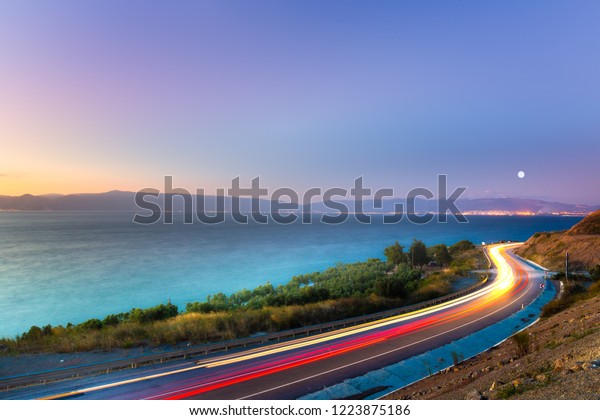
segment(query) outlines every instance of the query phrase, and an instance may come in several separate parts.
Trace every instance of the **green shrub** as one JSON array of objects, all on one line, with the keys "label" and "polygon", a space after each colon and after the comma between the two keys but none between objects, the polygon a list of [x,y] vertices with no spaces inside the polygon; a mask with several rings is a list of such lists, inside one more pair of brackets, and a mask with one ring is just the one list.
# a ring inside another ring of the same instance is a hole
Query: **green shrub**
[{"label": "green shrub", "polygon": [[78,325],[77,327],[83,330],[100,330],[102,327],[102,321],[98,320],[100,319],[90,319]]},{"label": "green shrub", "polygon": [[462,240],[452,245],[448,248],[451,255],[454,256],[457,254],[464,253],[464,252],[472,250],[476,248],[474,244],[471,242],[467,240]]},{"label": "green shrub", "polygon": [[[457,276],[453,269],[430,273],[427,277],[402,262],[396,266],[377,259],[370,259],[364,262],[349,264],[338,264],[323,271],[293,277],[288,283],[275,287],[269,282],[250,290],[244,289],[230,295],[220,293],[210,296],[203,302],[192,302],[186,305],[185,313],[179,314],[178,307],[169,302],[145,309],[133,308],[128,312],[108,315],[102,320],[94,318],[77,325],[33,327],[14,340],[6,339],[0,342],[11,352],[60,352],[120,348],[151,344],[172,344],[185,341],[200,343],[243,337],[260,332],[270,332],[327,322],[372,313],[442,296],[450,292],[452,282]],[[476,259],[472,250],[469,255],[458,255],[464,271],[473,269]],[[463,243],[457,247],[470,248]]]}]

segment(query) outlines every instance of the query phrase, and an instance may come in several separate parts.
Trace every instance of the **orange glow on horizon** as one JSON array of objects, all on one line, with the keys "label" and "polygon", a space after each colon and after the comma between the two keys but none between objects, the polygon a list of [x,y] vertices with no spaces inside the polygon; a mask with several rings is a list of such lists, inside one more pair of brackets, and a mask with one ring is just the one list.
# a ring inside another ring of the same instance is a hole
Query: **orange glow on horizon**
[{"label": "orange glow on horizon", "polygon": [[108,183],[104,180],[97,179],[84,175],[66,180],[57,176],[23,175],[18,175],[2,174],[0,177],[0,195],[11,196],[21,196],[27,194],[35,195],[58,194],[65,195],[72,194],[95,193],[101,193],[114,190],[131,191],[136,191],[142,188],[132,183],[123,183],[119,185]]}]

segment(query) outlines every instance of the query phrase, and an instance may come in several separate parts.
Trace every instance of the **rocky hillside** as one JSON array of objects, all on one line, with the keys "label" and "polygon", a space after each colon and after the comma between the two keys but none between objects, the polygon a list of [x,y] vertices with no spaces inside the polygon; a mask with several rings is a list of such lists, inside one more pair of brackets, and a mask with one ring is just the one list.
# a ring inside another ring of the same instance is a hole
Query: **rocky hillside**
[{"label": "rocky hillside", "polygon": [[578,303],[574,306],[548,318],[543,319],[520,334],[521,340],[513,338],[471,359],[400,390],[386,398],[391,399],[589,399],[596,400],[600,398],[600,297],[596,296]]},{"label": "rocky hillside", "polygon": [[577,224],[570,229],[566,234],[573,235],[600,235],[600,209],[590,214]]},{"label": "rocky hillside", "polygon": [[580,222],[567,231],[561,232],[554,232],[536,233],[522,246],[516,250],[516,253],[539,264],[552,270],[564,270],[565,253],[569,252],[572,269],[590,269],[600,263],[600,211],[596,211],[587,216]]}]

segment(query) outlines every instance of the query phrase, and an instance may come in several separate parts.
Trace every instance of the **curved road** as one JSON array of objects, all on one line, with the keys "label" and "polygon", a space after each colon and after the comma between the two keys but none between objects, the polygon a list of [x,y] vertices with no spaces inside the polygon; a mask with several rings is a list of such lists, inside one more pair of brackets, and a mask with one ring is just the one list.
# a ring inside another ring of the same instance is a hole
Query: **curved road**
[{"label": "curved road", "polygon": [[44,390],[33,391],[28,397],[85,399],[295,399],[342,381],[394,363],[461,338],[509,316],[528,304],[540,294],[544,283],[542,271],[535,269],[514,256],[510,250],[520,244],[511,243],[489,246],[486,251],[497,270],[496,276],[486,286],[471,294],[436,306],[370,323],[239,352],[203,359],[195,363],[188,361],[166,366],[151,374],[146,371],[123,374],[110,383],[107,377],[98,377],[87,386],[77,385],[68,381],[50,385]]}]

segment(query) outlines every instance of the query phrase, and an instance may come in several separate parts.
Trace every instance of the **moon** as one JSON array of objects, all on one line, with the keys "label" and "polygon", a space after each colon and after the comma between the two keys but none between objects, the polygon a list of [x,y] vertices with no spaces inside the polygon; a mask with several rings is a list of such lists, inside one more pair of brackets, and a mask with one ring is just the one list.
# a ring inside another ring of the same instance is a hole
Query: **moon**
[{"label": "moon", "polygon": [[521,172],[520,170],[517,174],[520,179],[524,178],[525,176],[525,172],[521,170]]}]

